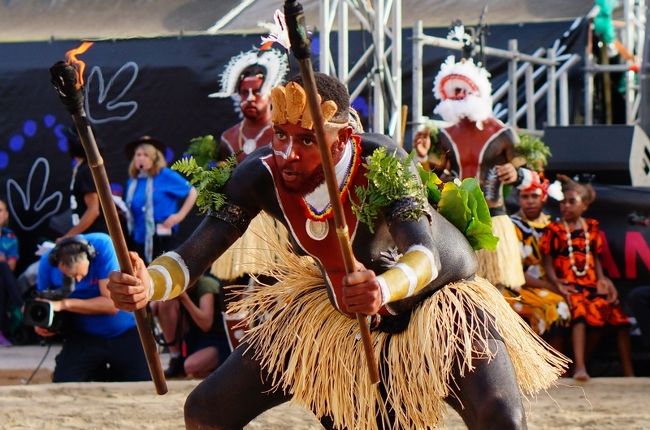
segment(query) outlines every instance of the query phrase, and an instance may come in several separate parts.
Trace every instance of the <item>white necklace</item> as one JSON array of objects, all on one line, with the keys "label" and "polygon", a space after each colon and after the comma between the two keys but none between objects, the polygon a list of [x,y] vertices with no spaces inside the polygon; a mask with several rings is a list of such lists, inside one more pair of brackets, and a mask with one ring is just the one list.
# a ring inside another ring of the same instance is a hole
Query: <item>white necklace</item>
[{"label": "white necklace", "polygon": [[585,262],[584,266],[582,270],[578,270],[575,264],[575,259],[574,259],[572,242],[570,229],[567,223],[563,219],[563,224],[565,229],[567,233],[567,241],[568,247],[569,257],[571,268],[575,275],[579,277],[582,277],[586,275],[589,267],[590,261],[590,238],[588,230],[585,222],[583,218],[580,218],[581,224],[584,232],[585,238]]},{"label": "white necklace", "polygon": [[240,149],[247,155],[254,151],[257,147],[257,142],[261,137],[267,129],[268,130],[271,126],[271,124],[266,125],[265,127],[261,129],[259,133],[253,138],[247,138],[243,132],[243,128],[244,122],[242,121],[239,132],[239,137]]}]

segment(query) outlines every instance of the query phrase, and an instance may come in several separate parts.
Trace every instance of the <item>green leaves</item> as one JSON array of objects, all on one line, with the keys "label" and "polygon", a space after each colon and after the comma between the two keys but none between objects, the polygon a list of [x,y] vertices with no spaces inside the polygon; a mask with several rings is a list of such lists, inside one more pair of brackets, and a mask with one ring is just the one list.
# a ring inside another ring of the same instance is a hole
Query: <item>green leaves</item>
[{"label": "green leaves", "polygon": [[419,173],[427,191],[428,200],[438,211],[442,215],[464,234],[475,250],[482,249],[495,250],[498,240],[492,233],[492,229],[490,213],[478,180],[474,178],[468,178],[462,181],[456,180],[452,182],[443,183],[435,173],[427,171],[419,166]]},{"label": "green leaves", "polygon": [[205,167],[216,160],[218,155],[217,151],[218,145],[213,135],[206,135],[197,137],[190,140],[190,144],[186,152],[194,158],[199,166]]},{"label": "green leaves", "polygon": [[367,170],[368,188],[356,187],[355,192],[359,202],[352,201],[352,208],[359,220],[369,226],[370,231],[374,232],[374,222],[380,215],[383,209],[387,207],[392,203],[406,197],[414,198],[417,202],[410,210],[406,211],[406,218],[411,219],[417,219],[426,213],[426,202],[421,184],[416,175],[411,172],[413,154],[403,160],[396,157],[394,153],[388,155],[386,148],[382,147],[374,151],[366,160],[364,166]]},{"label": "green leaves", "polygon": [[519,135],[520,143],[515,146],[515,151],[517,155],[524,158],[528,167],[538,172],[543,171],[545,166],[548,164],[548,158],[552,155],[549,147],[539,138],[531,135],[523,134]]},{"label": "green leaves", "polygon": [[220,165],[212,168],[202,167],[193,156],[176,161],[171,168],[185,175],[193,186],[198,189],[198,194],[196,203],[201,213],[205,213],[211,210],[217,210],[225,203],[225,195],[221,192],[224,186],[230,177],[237,163],[235,155],[233,155]]}]

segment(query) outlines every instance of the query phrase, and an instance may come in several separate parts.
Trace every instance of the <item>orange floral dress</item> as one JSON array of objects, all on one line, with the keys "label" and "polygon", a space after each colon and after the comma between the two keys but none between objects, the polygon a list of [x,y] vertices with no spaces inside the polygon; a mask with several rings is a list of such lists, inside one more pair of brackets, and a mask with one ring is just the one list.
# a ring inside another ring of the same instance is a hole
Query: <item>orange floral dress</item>
[{"label": "orange floral dress", "polygon": [[569,294],[568,300],[571,311],[572,320],[576,322],[583,321],[590,326],[601,327],[605,325],[624,325],[629,324],[629,320],[619,304],[612,304],[607,302],[606,296],[598,293],[596,285],[598,280],[594,264],[595,258],[600,254],[603,245],[597,220],[592,219],[585,219],[589,240],[589,257],[587,257],[587,245],[585,232],[583,228],[577,228],[571,231],[572,255],[574,261],[572,265],[569,249],[568,233],[562,221],[553,222],[548,225],[540,241],[540,248],[543,254],[551,255],[555,272],[558,279],[566,283],[574,285],[578,292]]}]

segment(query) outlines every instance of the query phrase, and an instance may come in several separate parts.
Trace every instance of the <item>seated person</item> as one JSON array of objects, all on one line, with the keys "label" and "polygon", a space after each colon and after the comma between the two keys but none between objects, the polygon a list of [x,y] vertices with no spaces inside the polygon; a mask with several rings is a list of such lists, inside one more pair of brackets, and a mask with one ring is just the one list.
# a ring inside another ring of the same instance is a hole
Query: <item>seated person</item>
[{"label": "seated person", "polygon": [[183,293],[175,300],[152,303],[154,312],[157,316],[162,329],[165,341],[169,348],[171,358],[168,367],[165,371],[165,376],[169,378],[186,376],[203,379],[231,354],[219,316],[220,310],[218,295],[220,291],[220,286],[217,280],[209,276],[202,276],[197,282],[195,288]]},{"label": "seated person", "polygon": [[6,202],[0,198],[0,347],[7,346],[11,346],[11,342],[6,337],[10,335],[11,329],[10,316],[13,309],[19,308],[22,304],[22,300],[13,271],[14,271],[19,257],[18,240],[14,232],[8,227],[9,219],[9,214]]},{"label": "seated person", "polygon": [[[117,257],[109,236],[104,233],[90,233],[63,239],[52,249],[43,254],[39,263],[37,290],[40,294],[47,290],[59,290],[61,298],[56,300],[39,299],[48,301],[53,311],[63,317],[65,321],[59,333],[63,338],[63,347],[57,358],[52,382],[123,381],[138,381],[151,379],[137,331],[133,314],[117,309],[110,298],[107,288],[108,274],[119,268]],[[34,326],[36,333],[44,337],[51,337],[58,333],[51,327]]]}]

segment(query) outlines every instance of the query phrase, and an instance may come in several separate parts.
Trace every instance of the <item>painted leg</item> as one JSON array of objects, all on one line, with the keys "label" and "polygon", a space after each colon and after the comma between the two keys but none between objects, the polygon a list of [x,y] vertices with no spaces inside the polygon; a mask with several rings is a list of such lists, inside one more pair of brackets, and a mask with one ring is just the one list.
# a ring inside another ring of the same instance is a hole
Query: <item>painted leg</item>
[{"label": "painted leg", "polygon": [[186,400],[184,409],[186,429],[209,429],[230,430],[241,429],[252,420],[265,411],[289,400],[290,396],[279,391],[270,392],[272,387],[265,373],[262,373],[259,364],[252,359],[252,351],[242,354],[249,345],[243,344],[233,352],[223,364],[214,372],[200,383],[190,394]]},{"label": "painted leg", "polygon": [[458,387],[455,393],[445,400],[458,412],[469,429],[473,430],[496,429],[500,430],[515,429],[527,429],[527,424],[522,399],[515,375],[513,366],[504,344],[501,340],[489,340],[490,350],[498,352],[493,360],[475,360],[475,369],[461,377],[456,370],[454,380]]}]

